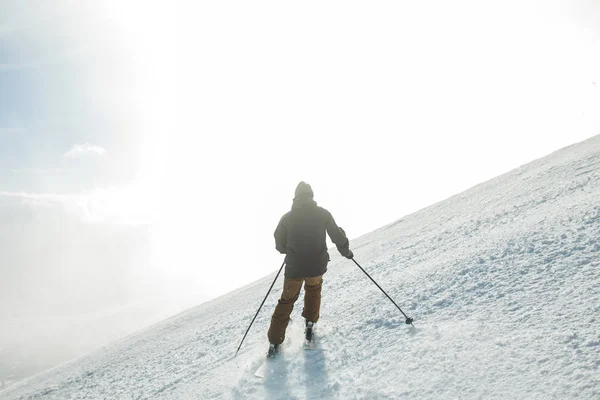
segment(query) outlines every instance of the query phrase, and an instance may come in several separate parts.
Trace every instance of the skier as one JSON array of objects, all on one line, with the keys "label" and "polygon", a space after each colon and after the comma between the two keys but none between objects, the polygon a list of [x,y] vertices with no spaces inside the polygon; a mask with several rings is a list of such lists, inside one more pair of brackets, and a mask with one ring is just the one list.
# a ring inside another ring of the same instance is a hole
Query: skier
[{"label": "skier", "polygon": [[285,333],[294,304],[298,298],[303,284],[305,292],[302,316],[305,318],[305,337],[308,342],[312,342],[312,330],[319,317],[321,299],[322,277],[327,270],[327,266],[329,259],[326,242],[326,232],[337,248],[341,255],[349,259],[353,259],[353,254],[349,247],[349,241],[343,229],[337,226],[335,221],[330,212],[318,205],[313,199],[313,192],[311,186],[304,182],[300,182],[296,189],[291,210],[282,217],[274,233],[276,248],[279,252],[286,255],[285,276],[282,293],[271,319],[271,323],[268,331],[269,347],[268,356],[272,358],[276,354],[280,345],[285,340]]}]

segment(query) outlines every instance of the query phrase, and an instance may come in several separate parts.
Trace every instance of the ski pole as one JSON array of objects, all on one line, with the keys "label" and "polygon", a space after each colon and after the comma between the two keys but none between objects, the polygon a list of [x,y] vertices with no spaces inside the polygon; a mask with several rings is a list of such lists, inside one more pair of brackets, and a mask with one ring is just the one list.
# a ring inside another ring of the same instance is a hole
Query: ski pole
[{"label": "ski pole", "polygon": [[414,328],[413,322],[413,318],[408,317],[394,301],[369,274],[361,267],[357,261],[352,258],[352,260],[367,276],[387,297],[398,309],[404,316],[406,318],[405,323],[408,324],[412,325]]},{"label": "ski pole", "polygon": [[235,354],[236,357],[251,327],[259,313],[275,283],[283,268],[285,264],[285,260],[279,270],[266,295],[259,307],[243,337],[237,350]]}]

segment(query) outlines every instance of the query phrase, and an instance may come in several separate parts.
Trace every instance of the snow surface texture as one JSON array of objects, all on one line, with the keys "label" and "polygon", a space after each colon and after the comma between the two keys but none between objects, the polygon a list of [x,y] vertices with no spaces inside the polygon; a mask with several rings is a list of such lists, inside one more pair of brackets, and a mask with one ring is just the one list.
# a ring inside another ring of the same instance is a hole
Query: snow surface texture
[{"label": "snow surface texture", "polygon": [[311,352],[302,350],[301,304],[296,307],[280,359],[267,366],[264,379],[253,374],[264,361],[267,348],[266,332],[270,316],[281,291],[281,281],[277,283],[237,357],[232,357],[274,274],[220,298],[201,305],[68,364],[19,383],[0,392],[1,399],[306,399],[444,399],[448,398],[525,399],[600,399],[600,135],[527,165],[411,215],[351,242],[357,260],[415,321],[415,329],[405,325],[401,314],[352,262],[334,254],[324,284],[322,316],[317,329],[318,348]]}]

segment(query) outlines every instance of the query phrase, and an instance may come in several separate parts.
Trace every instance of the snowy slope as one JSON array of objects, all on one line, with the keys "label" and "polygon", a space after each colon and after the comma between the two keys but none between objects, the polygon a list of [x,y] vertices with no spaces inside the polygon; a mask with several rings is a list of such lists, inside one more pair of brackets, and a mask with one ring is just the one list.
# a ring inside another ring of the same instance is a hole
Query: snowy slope
[{"label": "snowy slope", "polygon": [[237,357],[233,357],[236,347],[275,274],[213,301],[204,304],[68,364],[0,391],[1,399],[203,399],[222,398],[245,399],[443,399],[447,398],[600,399],[600,135],[548,156],[391,224],[351,242],[356,258],[415,321],[415,329],[406,326],[401,315],[355,265],[333,253],[329,271],[325,277],[322,317],[318,325],[319,349],[309,353],[301,350],[301,306],[295,308],[288,343],[263,380],[253,375],[263,361],[267,345],[266,328],[282,284],[278,282]]}]

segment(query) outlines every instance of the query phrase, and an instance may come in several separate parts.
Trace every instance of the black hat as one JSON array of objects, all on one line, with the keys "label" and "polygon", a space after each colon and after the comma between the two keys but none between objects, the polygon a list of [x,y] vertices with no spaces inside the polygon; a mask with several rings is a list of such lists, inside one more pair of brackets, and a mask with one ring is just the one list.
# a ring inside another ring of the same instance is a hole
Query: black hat
[{"label": "black hat", "polygon": [[311,186],[303,181],[301,181],[298,185],[295,191],[295,196],[296,198],[301,197],[308,197],[313,198],[314,195]]}]

